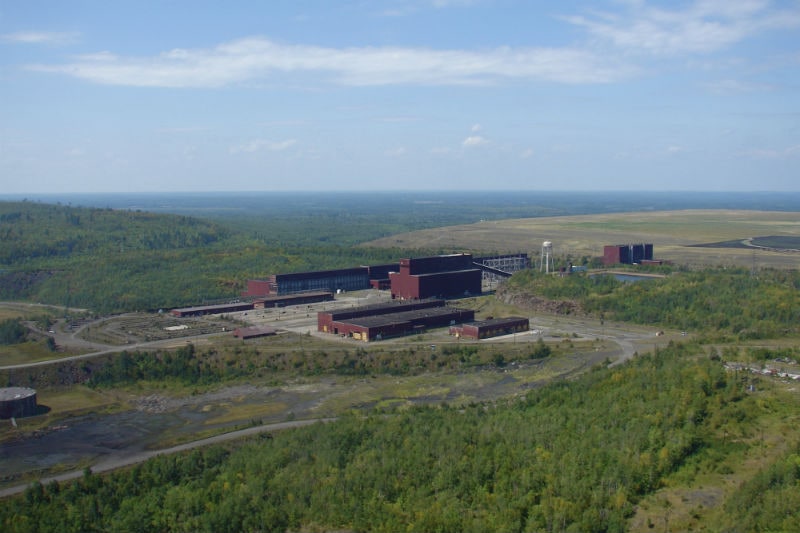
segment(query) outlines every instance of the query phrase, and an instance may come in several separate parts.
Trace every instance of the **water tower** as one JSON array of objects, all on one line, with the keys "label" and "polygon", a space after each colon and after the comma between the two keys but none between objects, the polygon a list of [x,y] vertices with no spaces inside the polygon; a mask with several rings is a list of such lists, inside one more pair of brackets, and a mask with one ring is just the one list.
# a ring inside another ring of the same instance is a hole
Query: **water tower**
[{"label": "water tower", "polygon": [[551,241],[544,241],[542,245],[541,256],[540,269],[548,273],[554,270],[553,259],[553,246]]}]

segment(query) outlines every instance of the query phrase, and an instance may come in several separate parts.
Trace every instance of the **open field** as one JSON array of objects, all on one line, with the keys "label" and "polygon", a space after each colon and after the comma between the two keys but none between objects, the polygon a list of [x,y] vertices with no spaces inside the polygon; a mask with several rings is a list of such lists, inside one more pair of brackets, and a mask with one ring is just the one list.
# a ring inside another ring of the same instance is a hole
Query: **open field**
[{"label": "open field", "polygon": [[800,253],[772,251],[759,248],[733,248],[703,247],[698,245],[770,236],[800,237],[800,212],[784,212],[731,210],[682,210],[678,211],[658,211],[486,221],[473,224],[424,230],[388,237],[369,242],[368,246],[391,246],[411,248],[439,248],[452,251],[465,250],[483,254],[527,252],[536,259],[543,241],[552,240],[556,256],[603,256],[603,245],[644,242],[653,243],[655,258],[693,266],[752,266],[754,261],[758,267],[795,268],[800,267]]}]

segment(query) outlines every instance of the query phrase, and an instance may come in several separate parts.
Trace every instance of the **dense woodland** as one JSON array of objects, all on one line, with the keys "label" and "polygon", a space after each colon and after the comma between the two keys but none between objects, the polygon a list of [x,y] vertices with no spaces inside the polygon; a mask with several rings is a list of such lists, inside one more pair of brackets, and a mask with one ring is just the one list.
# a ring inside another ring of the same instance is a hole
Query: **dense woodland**
[{"label": "dense woodland", "polygon": [[[330,214],[331,222],[323,233],[309,231],[310,221],[308,214],[282,214],[275,218],[243,219],[232,217],[213,222],[192,217],[106,209],[47,205],[30,202],[0,203],[0,299],[23,299],[67,307],[84,308],[100,314],[140,310],[153,310],[205,303],[237,297],[248,279],[262,278],[270,274],[349,267],[365,264],[397,261],[402,251],[349,246],[355,237],[368,238],[383,230],[381,225]],[[331,237],[334,226],[339,233],[335,243]]]},{"label": "dense woodland", "polygon": [[[336,421],[159,458],[102,477],[87,470],[78,482],[33,484],[23,495],[5,500],[0,508],[2,531],[626,531],[641,505],[652,505],[660,491],[675,486],[698,487],[755,461],[754,473],[720,494],[725,498],[704,524],[718,531],[795,531],[800,523],[800,438],[797,400],[778,383],[725,369],[726,360],[797,359],[800,275],[795,271],[697,270],[663,269],[668,277],[630,284],[605,276],[545,276],[532,271],[514,275],[499,296],[573,301],[568,309],[610,321],[627,321],[690,331],[691,337],[617,367],[602,365],[571,380],[556,382],[507,401],[454,407],[446,405],[342,414]],[[6,236],[0,275],[0,297],[44,301],[102,312],[163,307],[231,295],[245,279],[271,273],[395,260],[401,251],[365,249],[327,242],[334,223],[317,234],[301,223],[217,219],[212,222],[185,217],[22,203],[0,205],[0,236]],[[347,374],[462,371],[471,365],[503,365],[503,357],[468,345],[437,353],[393,353],[374,348],[328,353],[298,350],[290,356],[260,353],[257,347],[242,346],[225,353],[189,346],[173,351],[123,353],[91,368],[90,386],[103,390],[144,381],[195,386],[262,377],[272,372]],[[560,350],[537,342],[505,361],[557,356]],[[665,503],[647,516],[647,530],[669,530],[670,504]],[[25,341],[19,320],[7,320],[0,327],[6,342]],[[764,428],[779,428],[771,438],[781,446],[779,454],[767,457]],[[364,231],[369,218],[359,218],[354,226]],[[375,222],[371,235],[390,229]],[[699,507],[694,512],[699,521],[707,511]],[[779,347],[762,343],[780,338]]]},{"label": "dense woodland", "polygon": [[[493,405],[473,405],[457,411],[446,406],[342,417],[335,422],[255,438],[234,447],[215,447],[154,459],[142,465],[103,477],[86,472],[82,480],[66,484],[33,485],[23,496],[6,502],[0,511],[4,531],[268,531],[329,529],[363,531],[624,531],[636,504],[676,475],[689,480],[707,470],[729,468],[730,455],[758,447],[758,421],[766,412],[783,409],[766,398],[747,394],[745,379],[724,369],[718,358],[702,355],[697,345],[674,345],[621,367],[597,369],[575,380],[554,384],[529,393],[524,399]],[[783,530],[800,520],[796,486],[800,473],[796,449],[739,488],[726,506],[724,530],[753,531],[761,527]],[[762,508],[739,504],[756,497]]]},{"label": "dense woodland", "polygon": [[634,283],[619,281],[610,275],[587,276],[582,274],[562,277],[543,275],[532,270],[519,273],[511,278],[503,290],[505,294],[528,294],[555,300],[574,300],[580,311],[603,319],[664,326],[684,330],[690,330],[708,336],[742,340],[779,337],[798,333],[800,326],[800,273],[796,271],[774,270],[761,270],[756,273],[743,269],[676,270],[664,278],[656,278]]}]

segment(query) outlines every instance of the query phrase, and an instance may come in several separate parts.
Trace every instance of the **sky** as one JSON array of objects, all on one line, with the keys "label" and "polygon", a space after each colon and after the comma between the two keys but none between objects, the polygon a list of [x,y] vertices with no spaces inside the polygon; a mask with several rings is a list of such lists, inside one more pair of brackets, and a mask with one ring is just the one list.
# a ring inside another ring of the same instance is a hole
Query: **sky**
[{"label": "sky", "polygon": [[738,0],[655,1],[633,0],[543,2],[532,0],[273,0],[269,1],[143,0],[0,0],[0,192],[15,194],[88,192],[464,190],[800,191],[800,1]]}]

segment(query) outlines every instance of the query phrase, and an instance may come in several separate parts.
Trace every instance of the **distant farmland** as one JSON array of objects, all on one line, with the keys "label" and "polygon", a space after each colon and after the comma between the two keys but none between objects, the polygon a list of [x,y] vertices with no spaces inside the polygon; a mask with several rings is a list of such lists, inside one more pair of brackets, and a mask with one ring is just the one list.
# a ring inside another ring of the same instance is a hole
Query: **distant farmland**
[{"label": "distant farmland", "polygon": [[603,245],[645,242],[654,243],[655,258],[696,266],[731,266],[793,268],[800,268],[800,251],[782,251],[800,249],[800,212],[784,212],[733,210],[680,210],[501,220],[424,230],[391,236],[367,243],[369,246],[440,249],[444,251],[469,251],[482,254],[527,252],[536,260],[544,240],[552,241],[557,256],[602,256]]}]

